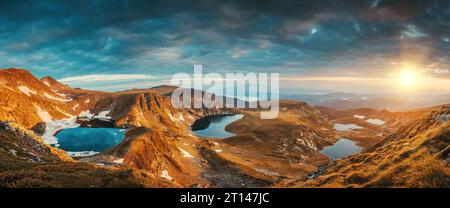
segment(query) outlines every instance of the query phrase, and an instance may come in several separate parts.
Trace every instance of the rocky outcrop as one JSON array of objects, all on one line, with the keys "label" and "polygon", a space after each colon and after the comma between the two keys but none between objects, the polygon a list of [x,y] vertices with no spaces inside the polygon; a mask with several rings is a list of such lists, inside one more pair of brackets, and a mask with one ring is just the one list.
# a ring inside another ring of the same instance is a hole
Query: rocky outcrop
[{"label": "rocky outcrop", "polygon": [[46,130],[46,126],[47,126],[45,122],[40,122],[38,123],[30,129],[33,131],[33,132],[40,136],[43,136]]},{"label": "rocky outcrop", "polygon": [[2,121],[0,124],[0,170],[7,170],[12,168],[18,164],[24,165],[27,164],[37,164],[57,162],[68,161],[73,161],[65,152],[45,144],[41,138],[37,136],[31,131],[27,130],[18,124],[13,122],[6,122]]}]

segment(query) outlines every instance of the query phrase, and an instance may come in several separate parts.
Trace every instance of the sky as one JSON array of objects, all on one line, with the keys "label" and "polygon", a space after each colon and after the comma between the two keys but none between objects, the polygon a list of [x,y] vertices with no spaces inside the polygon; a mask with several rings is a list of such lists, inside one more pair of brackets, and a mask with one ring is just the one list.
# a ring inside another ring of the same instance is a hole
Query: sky
[{"label": "sky", "polygon": [[[202,64],[204,71],[222,73],[233,72],[280,73],[282,89],[292,88],[312,92],[339,91],[363,93],[380,93],[390,91],[406,92],[414,89],[418,92],[450,92],[450,0],[325,0],[303,1],[294,0],[258,1],[238,0],[222,1],[216,0],[176,1],[172,0],[158,1],[145,0],[125,1],[100,0],[84,1],[68,0],[64,1],[2,0],[0,8],[0,68],[26,68],[39,77],[48,75],[73,86],[111,91],[124,89],[148,87],[167,83],[172,75],[179,72],[193,73],[193,64]],[[406,81],[416,83],[406,85]]]}]

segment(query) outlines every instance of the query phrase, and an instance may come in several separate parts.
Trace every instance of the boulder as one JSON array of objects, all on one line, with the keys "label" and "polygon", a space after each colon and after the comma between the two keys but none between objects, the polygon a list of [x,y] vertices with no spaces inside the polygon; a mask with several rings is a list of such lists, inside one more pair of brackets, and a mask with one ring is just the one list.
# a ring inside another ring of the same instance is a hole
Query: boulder
[{"label": "boulder", "polygon": [[46,127],[46,123],[44,122],[40,122],[38,123],[30,129],[38,135],[41,136],[45,133]]}]

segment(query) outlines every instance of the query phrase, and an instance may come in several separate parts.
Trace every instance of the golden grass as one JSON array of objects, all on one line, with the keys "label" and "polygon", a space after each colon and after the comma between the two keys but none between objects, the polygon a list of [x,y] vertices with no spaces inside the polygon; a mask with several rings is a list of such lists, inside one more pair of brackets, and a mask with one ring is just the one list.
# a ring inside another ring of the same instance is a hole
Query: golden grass
[{"label": "golden grass", "polygon": [[421,188],[444,187],[450,187],[450,168],[441,161],[434,158],[434,156],[423,152],[418,152],[410,158],[395,166],[383,172],[373,181],[366,186],[369,187],[412,187]]}]

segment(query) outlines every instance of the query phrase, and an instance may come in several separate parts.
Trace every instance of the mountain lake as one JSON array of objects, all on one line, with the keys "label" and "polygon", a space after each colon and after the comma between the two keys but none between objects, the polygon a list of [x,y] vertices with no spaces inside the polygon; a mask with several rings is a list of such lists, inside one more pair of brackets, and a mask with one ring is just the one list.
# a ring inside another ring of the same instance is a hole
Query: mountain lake
[{"label": "mountain lake", "polygon": [[226,131],[225,128],[228,125],[244,117],[243,116],[242,114],[224,114],[222,115],[215,115],[207,116],[197,120],[192,126],[192,129],[197,136],[204,137],[217,138],[221,139],[231,137],[236,135],[234,134]]},{"label": "mountain lake", "polygon": [[334,145],[326,147],[322,150],[320,152],[325,155],[333,159],[338,159],[360,152],[363,148],[358,146],[352,140],[341,138]]},{"label": "mountain lake", "polygon": [[58,141],[57,147],[64,150],[68,152],[101,152],[113,147],[117,145],[124,139],[125,135],[125,129],[113,128],[86,128],[81,127],[75,128],[64,129],[56,134]]}]

